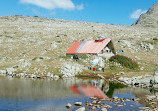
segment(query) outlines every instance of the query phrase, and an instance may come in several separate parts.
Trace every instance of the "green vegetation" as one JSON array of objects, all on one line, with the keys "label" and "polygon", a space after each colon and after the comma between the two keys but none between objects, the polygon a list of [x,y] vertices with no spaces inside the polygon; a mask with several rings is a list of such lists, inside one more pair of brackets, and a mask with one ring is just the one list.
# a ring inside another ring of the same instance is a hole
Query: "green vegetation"
[{"label": "green vegetation", "polygon": [[158,41],[158,38],[153,38],[154,41]]},{"label": "green vegetation", "polygon": [[153,39],[152,41],[142,41],[145,43],[154,45],[154,43],[155,45],[157,41]]},{"label": "green vegetation", "polygon": [[35,57],[31,60],[34,61],[38,58],[36,57]]},{"label": "green vegetation", "polygon": [[35,57],[31,60],[34,61],[39,58],[41,60],[45,59],[42,57]]},{"label": "green vegetation", "polygon": [[138,64],[136,63],[137,62],[127,57],[119,55],[114,55],[116,56],[111,57],[109,61],[113,62],[111,61],[116,62],[121,64],[121,65],[130,69],[137,69],[138,68]]},{"label": "green vegetation", "polygon": [[9,38],[13,38],[13,37],[6,35],[5,37]]},{"label": "green vegetation", "polygon": [[55,42],[60,43],[63,41],[60,40]]},{"label": "green vegetation", "polygon": [[88,58],[87,54],[82,54],[78,56],[85,60],[86,59]]},{"label": "green vegetation", "polygon": [[54,68],[53,71],[54,74],[57,75],[61,75],[60,68]]},{"label": "green vegetation", "polygon": [[24,54],[26,54],[26,52],[21,53]]},{"label": "green vegetation", "polygon": [[69,59],[74,55],[69,54],[71,55],[62,56],[58,56],[60,57],[58,58]]},{"label": "green vegetation", "polygon": [[12,68],[16,69],[20,66],[15,66]]},{"label": "green vegetation", "polygon": [[43,57],[39,57],[39,59],[43,60],[44,58]]}]

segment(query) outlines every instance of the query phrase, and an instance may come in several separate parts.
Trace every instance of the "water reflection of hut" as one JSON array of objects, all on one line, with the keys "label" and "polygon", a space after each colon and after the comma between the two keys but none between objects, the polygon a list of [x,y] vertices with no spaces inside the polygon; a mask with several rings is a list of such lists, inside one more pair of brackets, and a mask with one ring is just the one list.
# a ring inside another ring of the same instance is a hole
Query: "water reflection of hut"
[{"label": "water reflection of hut", "polygon": [[73,93],[85,96],[92,97],[97,97],[101,99],[108,99],[108,98],[99,88],[89,85],[81,85],[79,86],[76,85],[68,87],[73,91]]}]

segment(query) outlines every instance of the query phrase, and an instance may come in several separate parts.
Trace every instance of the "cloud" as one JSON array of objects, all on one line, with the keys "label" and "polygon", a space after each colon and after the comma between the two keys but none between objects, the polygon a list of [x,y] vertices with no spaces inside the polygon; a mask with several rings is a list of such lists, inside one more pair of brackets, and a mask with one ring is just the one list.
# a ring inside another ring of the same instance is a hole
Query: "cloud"
[{"label": "cloud", "polygon": [[130,18],[134,19],[138,19],[140,16],[142,14],[147,12],[147,10],[138,9],[134,11],[130,16]]},{"label": "cloud", "polygon": [[76,8],[78,10],[83,10],[84,9],[84,5],[82,3],[81,5],[77,5]]},{"label": "cloud", "polygon": [[40,7],[50,10],[52,10],[58,8],[66,10],[75,10],[73,9],[82,10],[84,8],[83,5],[74,6],[76,5],[70,0],[20,0],[20,3],[27,4],[32,4],[37,6]]}]

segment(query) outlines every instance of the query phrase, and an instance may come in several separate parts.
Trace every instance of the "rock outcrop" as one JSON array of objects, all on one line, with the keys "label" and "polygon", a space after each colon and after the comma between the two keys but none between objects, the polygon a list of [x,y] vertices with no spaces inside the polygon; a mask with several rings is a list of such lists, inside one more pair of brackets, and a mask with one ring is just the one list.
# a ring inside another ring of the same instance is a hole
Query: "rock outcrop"
[{"label": "rock outcrop", "polygon": [[158,88],[158,71],[154,71],[154,75],[151,77],[150,82],[151,86],[157,88]]},{"label": "rock outcrop", "polygon": [[157,3],[153,5],[146,13],[141,15],[140,18],[132,25],[140,25],[145,27],[158,28],[158,3]]},{"label": "rock outcrop", "polygon": [[61,73],[65,75],[63,75],[64,78],[68,77],[72,77],[79,73],[79,72],[83,72],[82,71],[85,67],[82,65],[80,65],[76,63],[64,63],[61,68]]},{"label": "rock outcrop", "polygon": [[150,85],[150,81],[151,75],[147,75],[143,76],[138,76],[130,78],[126,77],[120,77],[118,80],[122,82],[127,85],[131,85],[143,87],[149,87]]}]

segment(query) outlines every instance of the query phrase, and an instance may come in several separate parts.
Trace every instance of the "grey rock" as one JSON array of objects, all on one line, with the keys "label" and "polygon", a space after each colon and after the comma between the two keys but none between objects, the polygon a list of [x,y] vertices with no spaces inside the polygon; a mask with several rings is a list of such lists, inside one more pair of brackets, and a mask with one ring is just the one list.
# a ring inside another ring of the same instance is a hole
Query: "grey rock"
[{"label": "grey rock", "polygon": [[29,77],[33,78],[37,78],[38,77],[34,74],[30,74],[32,75]]},{"label": "grey rock", "polygon": [[76,110],[74,111],[85,111],[85,107],[82,107]]},{"label": "grey rock", "polygon": [[123,105],[117,105],[117,107],[123,107]]},{"label": "grey rock", "polygon": [[150,84],[155,87],[157,87],[158,85],[158,71],[155,71],[153,75],[150,80]]},{"label": "grey rock", "polygon": [[106,108],[102,108],[101,111],[107,111],[107,109]]},{"label": "grey rock", "polygon": [[139,18],[133,25],[140,26],[142,26],[150,28],[156,28],[158,25],[157,26],[158,22],[158,3],[156,3],[151,7],[150,8],[146,13],[141,15]]},{"label": "grey rock", "polygon": [[71,108],[72,106],[69,102],[66,106],[67,108]]},{"label": "grey rock", "polygon": [[115,100],[119,98],[116,96],[113,97],[114,101]]},{"label": "grey rock", "polygon": [[17,69],[12,68],[8,68],[7,67],[6,72],[8,75],[13,75],[14,73]]},{"label": "grey rock", "polygon": [[75,102],[76,107],[77,106],[81,106],[82,104],[82,102]]},{"label": "grey rock", "polygon": [[59,78],[58,74],[57,76],[56,74],[53,78],[55,79],[53,80],[58,80]]},{"label": "grey rock", "polygon": [[76,63],[64,63],[61,68],[61,71],[59,71],[65,75],[63,76],[64,78],[68,77],[72,77],[79,73],[80,71],[81,73],[84,68],[83,65],[80,65]]},{"label": "grey rock", "polygon": [[8,72],[5,70],[0,70],[0,74],[6,74]]}]

